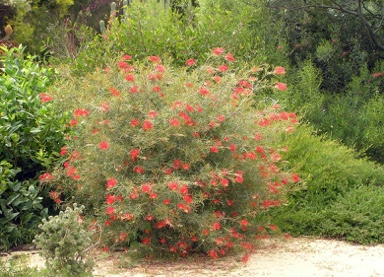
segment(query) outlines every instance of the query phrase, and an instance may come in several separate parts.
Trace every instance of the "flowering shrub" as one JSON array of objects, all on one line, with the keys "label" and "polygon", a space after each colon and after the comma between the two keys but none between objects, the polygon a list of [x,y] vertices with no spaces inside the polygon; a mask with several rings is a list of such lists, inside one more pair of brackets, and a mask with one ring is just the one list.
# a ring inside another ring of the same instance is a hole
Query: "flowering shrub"
[{"label": "flowering shrub", "polygon": [[78,92],[80,101],[68,99],[74,107],[73,118],[69,123],[76,133],[62,149],[61,154],[68,158],[63,167],[51,175],[59,186],[52,194],[56,202],[75,201],[86,206],[89,214],[94,214],[102,227],[104,248],[113,247],[129,247],[145,254],[171,253],[183,257],[191,253],[206,253],[213,258],[223,256],[234,249],[246,249],[245,261],[253,248],[256,238],[264,238],[277,230],[277,226],[262,221],[261,216],[269,209],[282,204],[282,197],[292,184],[300,181],[299,175],[284,172],[281,153],[285,148],[274,149],[268,145],[281,133],[292,132],[296,121],[295,114],[280,111],[278,105],[268,107],[264,104],[255,102],[253,95],[262,89],[285,90],[287,85],[277,81],[276,76],[286,73],[282,68],[272,69],[265,67],[255,68],[237,73],[230,68],[234,57],[221,48],[215,48],[206,64],[199,66],[197,61],[188,58],[185,68],[174,70],[163,63],[160,57],[151,55],[145,63],[134,63],[131,56],[125,55],[114,65],[97,72],[86,80],[75,84],[71,81],[72,87],[81,88]]}]

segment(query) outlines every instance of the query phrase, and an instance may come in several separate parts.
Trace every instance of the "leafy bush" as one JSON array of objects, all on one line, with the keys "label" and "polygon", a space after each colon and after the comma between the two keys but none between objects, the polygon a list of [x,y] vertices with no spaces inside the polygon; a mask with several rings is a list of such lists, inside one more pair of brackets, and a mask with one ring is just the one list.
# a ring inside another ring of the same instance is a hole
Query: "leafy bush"
[{"label": "leafy bush", "polygon": [[295,74],[293,82],[293,88],[284,95],[284,105],[293,110],[297,110],[304,120],[313,125],[319,134],[326,134],[331,137],[340,141],[349,147],[354,149],[373,160],[383,162],[384,145],[381,139],[383,132],[382,128],[383,102],[383,98],[380,93],[380,86],[383,76],[379,69],[375,74],[370,74],[367,68],[361,70],[359,76],[354,76],[352,81],[348,85],[347,89],[344,94],[336,95],[325,93],[320,91],[321,77],[319,71],[315,67],[312,62],[306,61],[302,66],[301,70]]},{"label": "leafy bush", "polygon": [[[194,60],[189,59],[185,68],[175,69],[163,64],[158,56],[150,56],[146,62],[133,64],[129,61],[132,56],[125,55],[115,65],[89,75],[84,79],[71,80],[58,89],[59,94],[64,95],[69,108],[75,109],[71,124],[76,134],[69,142],[64,151],[68,161],[53,174],[52,186],[58,186],[55,195],[57,202],[75,201],[86,206],[88,214],[95,215],[103,228],[103,240],[106,247],[129,247],[151,255],[170,254],[184,256],[194,252],[204,252],[214,258],[225,255],[229,251],[240,248],[249,251],[253,248],[254,236],[264,237],[278,228],[260,219],[270,208],[281,204],[286,190],[301,179],[296,175],[280,171],[282,149],[269,147],[273,140],[282,132],[291,132],[296,121],[295,115],[253,101],[253,93],[263,89],[285,89],[285,84],[280,83],[275,87],[275,74],[267,68],[256,68],[237,73],[230,68],[233,57],[221,48],[214,48],[208,64],[196,67]],[[72,97],[75,91],[79,94],[77,100]]]},{"label": "leafy bush", "polygon": [[66,116],[54,110],[54,104],[50,102],[51,97],[45,93],[48,86],[52,83],[54,71],[43,67],[31,56],[23,57],[23,47],[8,49],[3,48],[6,54],[0,58],[2,69],[0,77],[0,171],[0,215],[0,227],[2,246],[6,248],[14,244],[25,242],[31,239],[31,234],[42,216],[46,215],[47,211],[42,205],[43,197],[48,197],[48,191],[42,186],[38,186],[37,182],[40,173],[50,169],[59,156],[58,153],[64,143],[64,139]]},{"label": "leafy bush", "polygon": [[[164,4],[157,1],[134,1],[127,7],[120,7],[118,15],[108,20],[106,32],[96,38],[85,46],[77,58],[72,68],[76,74],[84,74],[97,67],[104,67],[110,58],[128,52],[135,58],[144,59],[150,55],[168,55],[173,65],[183,66],[185,62],[185,57],[194,57],[201,61],[206,61],[209,50],[220,45],[233,54],[246,61],[256,61],[263,64],[267,59],[266,52],[275,57],[274,61],[283,59],[283,52],[275,52],[277,42],[266,34],[266,30],[271,27],[265,24],[267,17],[265,12],[244,4],[239,8],[232,10],[228,7],[222,8],[218,5],[199,8],[185,8],[182,15],[168,8],[164,8]],[[260,26],[267,26],[263,30]]]},{"label": "leafy bush", "polygon": [[46,258],[46,265],[49,270],[54,273],[58,273],[62,276],[73,276],[74,273],[77,276],[91,276],[91,272],[93,265],[92,261],[86,257],[87,251],[89,251],[92,244],[92,239],[93,231],[89,230],[82,219],[82,214],[84,207],[74,204],[74,208],[67,207],[65,211],[54,217],[50,216],[47,220],[43,218],[43,223],[39,226],[41,233],[35,237],[34,243],[41,249],[41,255]]},{"label": "leafy bush", "polygon": [[[358,159],[356,153],[344,146],[323,136],[317,137],[314,133],[313,128],[303,125],[296,132],[296,137],[284,137],[284,141],[288,146],[289,151],[283,157],[293,165],[289,166],[300,175],[305,185],[303,189],[289,193],[289,205],[273,211],[280,215],[278,221],[281,229],[294,235],[315,235],[344,237],[360,243],[368,243],[379,239],[375,234],[381,234],[381,223],[375,221],[383,216],[383,213],[374,199],[371,206],[364,200],[375,192],[381,200],[380,186],[384,183],[384,168],[364,159]],[[364,222],[355,226],[349,222],[360,219]],[[360,201],[354,201],[358,194],[362,192]],[[357,228],[361,235],[357,236]]]}]

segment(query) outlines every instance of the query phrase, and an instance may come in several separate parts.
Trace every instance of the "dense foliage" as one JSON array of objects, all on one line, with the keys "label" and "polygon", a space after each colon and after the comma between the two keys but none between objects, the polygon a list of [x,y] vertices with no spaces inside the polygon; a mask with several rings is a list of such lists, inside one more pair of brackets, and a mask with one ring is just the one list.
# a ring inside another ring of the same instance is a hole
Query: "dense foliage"
[{"label": "dense foliage", "polygon": [[58,113],[51,101],[52,97],[44,93],[53,80],[54,70],[46,68],[36,61],[34,56],[24,57],[22,47],[9,50],[3,48],[5,55],[0,57],[2,68],[0,79],[0,175],[0,233],[1,248],[7,248],[12,245],[29,241],[34,234],[34,228],[47,213],[48,203],[43,206],[43,197],[47,198],[49,188],[38,185],[38,177],[41,172],[53,167],[64,140],[65,125],[66,119],[65,113]]}]

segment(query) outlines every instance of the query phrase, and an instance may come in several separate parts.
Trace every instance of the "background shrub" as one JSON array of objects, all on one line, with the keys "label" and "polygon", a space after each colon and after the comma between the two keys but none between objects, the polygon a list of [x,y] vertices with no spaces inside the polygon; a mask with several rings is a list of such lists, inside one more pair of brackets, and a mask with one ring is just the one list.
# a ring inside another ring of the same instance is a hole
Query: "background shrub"
[{"label": "background shrub", "polygon": [[29,241],[41,217],[47,214],[48,202],[44,208],[42,202],[44,196],[48,197],[48,189],[43,186],[38,186],[38,179],[41,172],[51,169],[59,156],[59,152],[64,142],[64,138],[66,118],[65,113],[59,113],[54,109],[51,96],[45,93],[46,89],[53,81],[54,73],[52,69],[46,68],[36,61],[34,56],[23,56],[23,47],[8,50],[3,48],[6,54],[0,58],[2,69],[0,77],[0,95],[2,100],[0,104],[0,158],[1,166],[0,214],[2,247],[7,248],[11,245]]}]

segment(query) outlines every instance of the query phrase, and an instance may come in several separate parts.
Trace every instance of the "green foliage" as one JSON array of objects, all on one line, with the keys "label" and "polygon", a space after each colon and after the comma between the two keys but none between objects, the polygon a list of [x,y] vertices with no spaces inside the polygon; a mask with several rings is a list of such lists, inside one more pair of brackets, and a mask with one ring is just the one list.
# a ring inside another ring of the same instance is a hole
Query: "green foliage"
[{"label": "green foliage", "polygon": [[133,57],[141,59],[151,55],[167,55],[172,61],[172,65],[183,66],[187,57],[193,57],[201,61],[206,61],[209,50],[218,46],[223,47],[241,60],[246,61],[256,61],[261,64],[267,60],[267,53],[271,55],[270,59],[276,64],[282,61],[283,52],[275,51],[278,41],[266,34],[268,28],[264,22],[269,19],[269,14],[242,3],[241,8],[232,6],[227,8],[222,8],[218,5],[194,8],[190,5],[183,9],[182,14],[173,11],[157,1],[150,1],[133,1],[129,7],[123,8],[125,14],[122,13],[108,21],[108,29],[101,36],[84,46],[73,67],[75,73],[84,74],[97,67],[104,67],[109,59],[122,53],[130,53]]},{"label": "green foliage", "polygon": [[20,170],[13,169],[11,164],[4,160],[0,161],[0,216],[0,245],[2,250],[6,250],[12,246],[31,241],[35,233],[35,229],[39,221],[42,217],[47,215],[47,209],[44,209],[42,205],[42,197],[40,196],[41,192],[37,189],[36,182],[31,182],[27,181],[23,182],[16,180],[15,176]]},{"label": "green foliage", "polygon": [[51,216],[47,219],[43,219],[43,223],[39,226],[41,233],[35,237],[34,243],[41,249],[41,255],[46,258],[46,266],[51,272],[60,274],[60,276],[83,276],[91,276],[91,271],[94,263],[86,256],[92,244],[92,239],[93,231],[89,230],[83,221],[81,215],[85,207],[74,204],[74,208],[67,207],[65,211],[61,211],[58,216]]},{"label": "green foliage", "polygon": [[371,71],[378,60],[382,59],[384,49],[382,40],[383,34],[382,22],[380,21],[381,9],[375,1],[363,1],[362,7],[358,8],[357,1],[329,1],[325,4],[312,0],[305,1],[297,0],[264,1],[274,14],[274,18],[283,21],[282,28],[279,33],[274,33],[286,40],[287,52],[293,67],[310,58],[321,71],[323,77],[321,87],[328,91],[341,93],[351,80],[353,75],[357,75],[361,69],[367,65]]},{"label": "green foliage", "polygon": [[42,205],[42,197],[47,196],[47,190],[42,186],[38,186],[37,181],[39,175],[42,170],[49,170],[57,159],[59,150],[64,143],[64,137],[66,116],[57,112],[50,101],[51,97],[45,93],[53,78],[53,70],[45,68],[31,56],[23,57],[23,48],[14,48],[10,50],[3,48],[6,54],[0,58],[3,68],[0,77],[0,169],[0,215],[0,226],[2,246],[6,248],[12,245],[29,241],[41,216],[45,216],[47,212]]},{"label": "green foliage", "polygon": [[362,68],[359,75],[353,76],[351,81],[347,87],[344,94],[325,94],[320,90],[321,78],[320,71],[316,68],[312,62],[309,60],[302,64],[300,71],[296,72],[294,76],[289,76],[294,84],[282,100],[285,106],[292,110],[297,110],[303,119],[313,125],[319,134],[326,134],[331,137],[340,141],[344,144],[355,149],[360,153],[367,156],[371,159],[381,162],[383,161],[384,146],[381,139],[383,134],[382,123],[383,98],[380,93],[383,80],[381,68],[379,66],[375,74],[370,74],[367,68]]},{"label": "green foliage", "polygon": [[[235,248],[250,251],[255,243],[253,235],[266,236],[277,228],[260,218],[268,209],[280,205],[285,192],[294,183],[300,181],[297,175],[284,172],[278,169],[283,163],[280,159],[282,149],[269,147],[278,134],[292,130],[295,122],[295,115],[284,112],[263,103],[255,103],[252,93],[267,88],[274,89],[274,74],[268,67],[237,72],[231,68],[232,58],[221,48],[215,48],[207,63],[197,66],[190,59],[188,67],[175,69],[163,64],[158,56],[150,56],[146,62],[131,64],[128,54],[105,70],[89,74],[87,78],[71,79],[61,87],[65,101],[74,112],[71,124],[76,132],[76,138],[67,144],[67,162],[53,174],[52,186],[60,186],[55,193],[63,203],[74,201],[85,205],[89,214],[96,216],[103,229],[103,242],[109,247],[137,249],[139,254],[185,256],[195,252],[204,252],[215,258],[222,256]],[[72,97],[75,91],[79,94],[77,100]],[[255,106],[261,109],[255,113]]]},{"label": "green foliage", "polygon": [[[362,159],[358,159],[353,151],[325,137],[318,137],[313,134],[313,129],[304,125],[297,130],[295,137],[285,137],[284,141],[288,146],[289,152],[283,157],[290,162],[291,166],[301,177],[306,186],[301,190],[289,193],[289,205],[278,210],[279,224],[283,230],[296,235],[313,235],[342,237],[352,241],[362,243],[383,242],[379,237],[382,232],[382,223],[381,219],[384,215],[379,203],[382,196],[380,186],[384,181],[384,168]],[[372,197],[371,201],[367,203],[368,197]],[[356,197],[361,197],[358,201]]]},{"label": "green foliage", "polygon": [[383,243],[384,227],[384,209],[382,204],[384,200],[384,195],[382,186],[360,186],[352,190],[351,190],[343,196],[336,200],[334,205],[332,205],[322,212],[321,230],[315,230],[322,236],[327,237],[340,238],[349,241],[365,244],[370,244]]}]

